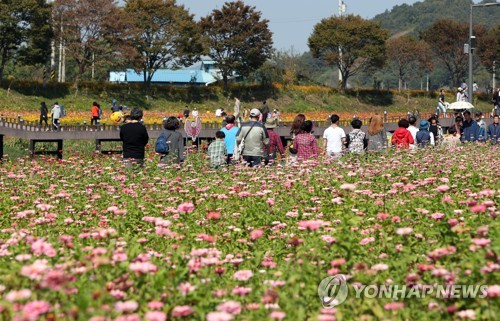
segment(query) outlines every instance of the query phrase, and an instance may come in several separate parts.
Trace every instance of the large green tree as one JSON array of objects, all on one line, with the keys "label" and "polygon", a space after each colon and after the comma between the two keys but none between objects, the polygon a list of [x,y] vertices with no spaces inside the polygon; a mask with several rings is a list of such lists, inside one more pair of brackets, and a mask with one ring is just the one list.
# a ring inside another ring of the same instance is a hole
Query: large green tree
[{"label": "large green tree", "polygon": [[48,61],[50,57],[50,43],[52,35],[52,30],[50,26],[50,7],[45,0],[2,0],[0,3],[0,83],[2,79],[5,64],[14,57],[22,63],[29,64],[44,63]]},{"label": "large green tree", "polygon": [[211,14],[201,19],[200,23],[208,50],[208,54],[217,64],[220,70],[225,89],[227,89],[229,78],[236,74],[240,76],[246,76],[251,72],[259,68],[271,55],[273,51],[272,46],[272,34],[269,29],[268,24],[268,20],[261,18],[261,12],[257,11],[255,7],[247,6],[241,1],[226,2],[220,10],[213,10]]},{"label": "large green tree", "polygon": [[192,15],[181,5],[177,5],[175,0],[129,0],[126,4],[125,11],[135,28],[132,34],[132,41],[133,45],[139,54],[139,62],[138,67],[144,72],[144,82],[148,88],[155,72],[161,68],[176,68],[189,65],[198,60],[200,55],[203,51],[201,39],[201,33],[198,26],[194,20]]},{"label": "large green tree", "polygon": [[77,68],[75,82],[76,86],[89,66],[112,61],[117,65],[129,60],[134,53],[133,49],[130,45],[130,32],[131,26],[126,20],[114,0],[56,0],[53,9],[54,28],[56,35],[55,39],[62,42],[68,55],[75,61]]},{"label": "large green tree", "polygon": [[432,70],[433,65],[432,60],[432,52],[430,46],[425,41],[416,39],[415,37],[408,35],[402,35],[404,36],[394,37],[387,41],[387,54],[390,67],[395,72],[399,79],[398,84],[399,91],[402,90],[403,81],[410,75],[421,76],[421,73]]},{"label": "large green tree", "polygon": [[[435,56],[446,68],[452,81],[452,85],[456,86],[465,81],[467,77],[468,67],[468,55],[464,53],[464,44],[468,43],[469,33],[469,23],[445,19],[441,19],[433,23],[430,28],[421,32],[421,36],[431,47]],[[474,34],[478,39],[484,37],[488,32],[485,26],[479,25],[473,26]]]},{"label": "large green tree", "polygon": [[383,66],[386,59],[386,47],[385,42],[388,37],[388,31],[380,27],[379,23],[363,19],[359,16],[350,15],[343,17],[332,17],[323,19],[321,22],[315,25],[313,32],[308,41],[309,47],[313,56],[321,59],[329,65],[336,65],[340,70],[342,77],[342,92],[345,92],[348,78],[360,72]]}]

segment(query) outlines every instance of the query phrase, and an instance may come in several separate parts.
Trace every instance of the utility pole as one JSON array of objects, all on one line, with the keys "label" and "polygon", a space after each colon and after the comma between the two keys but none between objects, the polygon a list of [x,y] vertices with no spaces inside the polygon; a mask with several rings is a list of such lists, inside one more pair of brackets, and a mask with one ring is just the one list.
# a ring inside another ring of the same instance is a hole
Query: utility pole
[{"label": "utility pole", "polygon": [[[339,18],[342,18],[343,14],[346,10],[346,6],[343,0],[339,0],[338,8],[339,10]],[[339,67],[339,78],[338,83],[343,86],[342,79],[342,74],[340,66],[342,61],[342,50],[340,46],[339,47],[339,62],[340,60]]]}]

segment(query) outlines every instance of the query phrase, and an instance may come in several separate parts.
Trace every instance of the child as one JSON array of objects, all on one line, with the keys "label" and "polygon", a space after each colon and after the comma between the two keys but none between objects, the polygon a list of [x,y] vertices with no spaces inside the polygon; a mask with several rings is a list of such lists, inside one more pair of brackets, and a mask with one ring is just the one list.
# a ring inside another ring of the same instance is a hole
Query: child
[{"label": "child", "polygon": [[443,145],[443,147],[449,148],[453,148],[457,146],[460,142],[460,136],[457,132],[455,128],[456,127],[450,127],[448,130],[448,135],[445,135],[445,136],[442,143]]},{"label": "child", "polygon": [[363,154],[368,145],[368,141],[365,133],[361,129],[362,125],[362,121],[358,119],[354,119],[351,123],[353,130],[348,134],[346,138],[347,142],[347,146],[350,153],[359,154]]},{"label": "child", "polygon": [[226,163],[227,151],[226,146],[224,140],[226,135],[221,131],[216,131],[216,140],[209,145],[208,150],[208,155],[210,158],[210,167],[216,168]]}]

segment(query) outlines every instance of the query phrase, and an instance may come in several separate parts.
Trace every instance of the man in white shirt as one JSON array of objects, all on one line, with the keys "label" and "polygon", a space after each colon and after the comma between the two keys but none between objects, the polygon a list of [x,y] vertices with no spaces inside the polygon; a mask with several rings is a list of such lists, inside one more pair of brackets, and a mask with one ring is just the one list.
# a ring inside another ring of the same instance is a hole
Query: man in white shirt
[{"label": "man in white shirt", "polygon": [[338,115],[335,114],[331,116],[331,123],[332,123],[330,127],[326,129],[323,135],[324,143],[324,148],[327,156],[332,157],[338,158],[342,156],[342,148],[346,140],[346,136],[345,132],[342,128],[338,126],[339,119],[340,119]]},{"label": "man in white shirt", "polygon": [[53,107],[51,111],[52,117],[52,121],[53,129],[57,131],[58,130],[59,130],[61,111],[60,107],[57,102],[51,107]]},{"label": "man in white shirt", "polygon": [[417,142],[416,137],[416,135],[419,130],[420,129],[415,126],[417,120],[416,117],[412,116],[408,119],[410,125],[408,128],[408,132],[409,130],[411,134],[415,143],[416,144],[410,144],[410,149],[415,149],[418,147],[416,143]]}]

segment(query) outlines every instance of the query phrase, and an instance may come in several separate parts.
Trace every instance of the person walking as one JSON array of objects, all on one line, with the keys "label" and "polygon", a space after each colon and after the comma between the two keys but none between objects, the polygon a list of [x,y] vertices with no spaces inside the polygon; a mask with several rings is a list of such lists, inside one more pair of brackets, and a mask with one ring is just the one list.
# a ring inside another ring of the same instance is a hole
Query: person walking
[{"label": "person walking", "polygon": [[92,105],[91,112],[91,126],[95,125],[96,126],[98,125],[99,117],[99,110],[100,108],[98,103],[94,101]]},{"label": "person walking", "polygon": [[258,121],[261,113],[256,107],[250,111],[250,121],[242,124],[236,139],[238,147],[245,163],[247,163],[249,167],[259,166],[262,160],[263,152],[264,148],[269,145],[269,136],[263,124]]},{"label": "person walking", "polygon": [[[220,130],[225,134],[224,142],[226,147],[227,153],[227,157],[226,161],[229,166],[232,163],[235,149],[236,147],[236,136],[239,131],[239,127],[235,126],[235,119],[234,115],[230,115],[225,118],[227,124]],[[237,159],[233,161],[238,161]]]},{"label": "person walking", "polygon": [[446,118],[447,117],[446,112],[447,108],[447,104],[445,100],[445,93],[444,89],[441,89],[438,101],[438,107],[437,111],[438,117],[440,112],[442,113],[444,118]]},{"label": "person walking", "polygon": [[145,154],[145,148],[149,140],[147,129],[140,121],[143,116],[143,111],[135,106],[130,113],[130,120],[122,125],[120,128],[120,138],[122,142],[123,154],[123,160],[126,162],[134,163],[141,166],[144,162]]},{"label": "person walking", "polygon": [[370,152],[376,152],[381,151],[387,148],[388,143],[387,136],[384,126],[383,119],[380,115],[374,115],[370,120],[367,132],[368,145],[367,150]]},{"label": "person walking", "polygon": [[346,136],[345,132],[342,128],[338,126],[340,118],[338,115],[335,114],[330,117],[331,123],[330,127],[325,130],[323,135],[324,143],[324,149],[327,157],[341,158],[342,154],[342,148],[346,141]]},{"label": "person walking", "polygon": [[311,134],[313,126],[313,122],[307,120],[301,124],[301,131],[295,138],[293,142],[293,146],[297,151],[297,160],[300,161],[308,160],[314,158],[318,158],[319,154],[318,148],[315,136]]},{"label": "person walking", "polygon": [[53,130],[58,131],[60,127],[61,108],[57,102],[56,102],[51,106],[53,107],[51,111],[52,118],[52,122]]},{"label": "person walking", "polygon": [[45,122],[45,126],[49,127],[48,122],[48,109],[45,102],[41,102],[40,105],[40,113],[39,126],[42,126],[42,122]]}]

